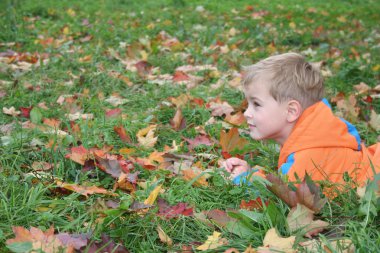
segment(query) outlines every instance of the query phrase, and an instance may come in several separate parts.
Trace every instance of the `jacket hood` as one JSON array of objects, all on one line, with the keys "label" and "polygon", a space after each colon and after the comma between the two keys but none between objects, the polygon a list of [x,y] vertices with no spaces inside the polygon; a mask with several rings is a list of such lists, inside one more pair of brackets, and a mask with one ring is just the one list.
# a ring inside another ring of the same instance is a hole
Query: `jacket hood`
[{"label": "jacket hood", "polygon": [[326,99],[323,100],[311,106],[304,111],[298,120],[291,133],[281,149],[280,155],[278,163],[280,165],[284,163],[289,155],[302,150],[309,149],[335,147],[342,147],[354,150],[360,150],[361,148],[360,144],[361,142],[358,132],[352,124],[343,119],[336,117],[333,113],[330,105]]}]

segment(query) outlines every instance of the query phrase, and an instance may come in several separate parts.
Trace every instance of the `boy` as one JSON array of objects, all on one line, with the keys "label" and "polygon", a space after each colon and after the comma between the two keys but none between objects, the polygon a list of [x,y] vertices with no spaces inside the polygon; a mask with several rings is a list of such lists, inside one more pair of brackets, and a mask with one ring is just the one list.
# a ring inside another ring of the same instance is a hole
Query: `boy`
[{"label": "boy", "polygon": [[[272,139],[281,145],[278,167],[280,172],[288,175],[289,181],[295,181],[295,174],[302,179],[307,172],[315,180],[327,180],[337,183],[343,182],[343,173],[347,172],[356,182],[363,183],[374,175],[371,166],[371,161],[377,174],[380,170],[380,143],[367,148],[362,144],[356,128],[348,122],[333,115],[329,103],[323,98],[324,90],[323,80],[319,71],[305,60],[303,56],[295,53],[286,53],[267,58],[253,65],[246,68],[242,82],[246,98],[248,102],[248,107],[244,114],[248,124],[251,137],[256,140]],[[237,158],[230,158],[224,162],[225,169],[230,172],[234,183],[239,184],[250,172],[247,162]]]}]

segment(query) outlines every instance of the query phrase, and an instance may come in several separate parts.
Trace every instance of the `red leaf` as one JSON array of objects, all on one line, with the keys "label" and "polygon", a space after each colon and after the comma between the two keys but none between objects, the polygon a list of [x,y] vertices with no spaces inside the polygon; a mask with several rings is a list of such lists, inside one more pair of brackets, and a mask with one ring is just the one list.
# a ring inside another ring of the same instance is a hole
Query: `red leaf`
[{"label": "red leaf", "polygon": [[86,160],[88,160],[89,151],[85,148],[83,146],[80,146],[76,147],[72,147],[71,149],[71,153],[65,155],[65,158],[68,158],[82,165],[84,165]]},{"label": "red leaf", "polygon": [[193,208],[187,208],[187,204],[185,203],[178,203],[177,205],[173,206],[169,206],[169,205],[165,200],[160,198],[157,201],[159,208],[159,210],[158,215],[166,218],[169,219],[177,217],[181,215],[188,216],[192,216],[193,214]]},{"label": "red leaf", "polygon": [[29,106],[31,107],[21,107],[19,108],[21,112],[21,115],[26,118],[30,118],[30,111],[32,110],[33,106]]},{"label": "red leaf", "polygon": [[[257,209],[261,210],[263,208],[263,204],[261,198],[259,197],[254,200],[249,200],[247,203],[245,200],[241,200],[240,208],[243,209],[252,210]],[[267,200],[265,203],[266,207],[267,206],[269,202]]]},{"label": "red leaf", "polygon": [[150,72],[152,68],[151,64],[146,61],[143,60],[138,62],[135,64],[136,70],[137,68],[138,73],[140,76],[144,76],[150,73]]},{"label": "red leaf", "polygon": [[118,134],[122,141],[127,143],[131,143],[132,141],[130,137],[126,132],[125,128],[121,125],[120,126],[116,126],[114,127],[114,131]]},{"label": "red leaf", "polygon": [[190,78],[185,72],[181,71],[176,71],[173,76],[173,81],[176,82],[186,81],[190,79]]},{"label": "red leaf", "polygon": [[200,135],[193,139],[184,138],[189,144],[189,149],[191,150],[195,147],[201,145],[212,146],[214,144],[210,139],[208,136],[204,135]]},{"label": "red leaf", "polygon": [[113,109],[106,111],[106,118],[116,117],[120,115],[121,115],[122,111],[120,108],[116,108],[114,109]]}]

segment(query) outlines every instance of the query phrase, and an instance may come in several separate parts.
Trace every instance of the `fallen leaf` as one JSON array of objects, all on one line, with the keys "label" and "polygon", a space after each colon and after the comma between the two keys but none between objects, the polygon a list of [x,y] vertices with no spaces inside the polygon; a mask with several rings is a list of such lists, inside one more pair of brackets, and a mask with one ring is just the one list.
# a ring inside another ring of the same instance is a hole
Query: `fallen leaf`
[{"label": "fallen leaf", "polygon": [[35,171],[47,171],[52,169],[53,167],[53,165],[49,163],[45,162],[41,162],[35,161],[32,165],[32,169]]},{"label": "fallen leaf", "polygon": [[239,134],[238,129],[236,128],[231,128],[228,133],[222,130],[220,134],[220,144],[222,147],[222,151],[230,153],[232,151],[239,148],[243,148],[249,142],[245,139],[240,137]]},{"label": "fallen leaf", "polygon": [[134,166],[132,162],[119,155],[104,154],[104,152],[97,150],[93,152],[95,159],[95,165],[103,171],[115,178],[119,178],[122,172],[123,173],[127,173],[128,174],[133,168],[134,170]]},{"label": "fallen leaf", "polygon": [[168,245],[168,246],[172,246],[173,245],[173,241],[172,240],[165,232],[161,227],[161,226],[158,225],[157,227],[157,231],[160,239],[161,241],[162,242]]},{"label": "fallen leaf", "polygon": [[299,204],[297,204],[297,206],[292,208],[287,217],[287,221],[289,226],[290,232],[293,232],[301,229],[303,234],[307,237],[310,238],[316,235],[320,232],[324,230],[328,225],[329,227],[329,223],[324,221],[318,220],[314,220],[314,212],[308,208],[303,205]]},{"label": "fallen leaf", "polygon": [[176,131],[184,129],[186,126],[186,120],[183,116],[181,108],[178,108],[175,114],[173,119],[170,120],[170,124],[175,131],[176,129]]},{"label": "fallen leaf", "polygon": [[218,103],[214,102],[210,102],[209,105],[210,110],[211,108],[211,115],[214,116],[218,116],[229,115],[234,111],[233,107],[226,102]]},{"label": "fallen leaf", "polygon": [[105,101],[116,107],[117,106],[122,105],[128,102],[130,100],[122,98],[121,97],[116,95],[113,95],[109,97],[110,98],[105,99]]},{"label": "fallen leaf", "polygon": [[192,168],[180,170],[183,176],[183,178],[187,181],[193,181],[194,179],[196,180],[192,183],[196,186],[208,186],[208,184],[207,179],[205,175],[201,175],[202,171],[201,171],[195,167],[190,167]]},{"label": "fallen leaf", "polygon": [[199,246],[195,249],[203,251],[215,249],[221,246],[229,244],[228,243],[228,241],[224,238],[220,238],[221,233],[215,231],[214,230],[213,235],[207,237],[209,238],[205,241],[205,243],[200,246]]},{"label": "fallen leaf", "polygon": [[316,213],[320,211],[327,201],[327,198],[321,198],[320,193],[320,187],[315,184],[311,179],[310,176],[306,175],[302,183],[297,186],[296,191],[291,190],[285,182],[279,177],[272,174],[267,174],[265,178],[273,184],[266,187],[271,191],[288,205],[292,208],[297,206],[298,203],[304,205]]},{"label": "fallen leaf", "polygon": [[114,127],[114,131],[118,134],[121,140],[126,143],[131,143],[132,141],[130,137],[127,133],[125,129],[121,124],[120,126],[116,126]]},{"label": "fallen leaf", "polygon": [[20,115],[21,113],[21,112],[16,110],[15,107],[11,106],[13,107],[7,108],[8,107],[3,107],[3,113],[8,115],[15,116],[13,117]]},{"label": "fallen leaf", "polygon": [[236,219],[233,218],[229,216],[228,215],[226,212],[218,209],[212,209],[214,210],[204,211],[203,212],[206,216],[209,219],[215,223],[219,226],[224,227],[230,222],[236,222]]},{"label": "fallen leaf", "polygon": [[145,205],[153,205],[158,195],[159,194],[162,187],[162,185],[159,185],[153,190],[152,191],[148,197],[144,202]]},{"label": "fallen leaf", "polygon": [[157,215],[161,216],[167,219],[175,218],[181,216],[181,215],[188,216],[193,216],[193,208],[188,208],[186,203],[178,203],[177,205],[171,206],[163,199],[159,198],[157,202],[159,209]]},{"label": "fallen leaf", "polygon": [[88,197],[89,194],[102,194],[114,196],[118,196],[119,195],[111,192],[110,192],[103,188],[95,186],[83,186],[75,184],[71,184],[60,181],[61,180],[56,180],[56,185],[59,187],[64,188],[68,190],[76,192],[84,196]]},{"label": "fallen leaf", "polygon": [[196,147],[200,145],[212,146],[214,143],[210,140],[209,136],[205,135],[201,134],[203,135],[198,135],[197,137],[193,139],[189,139],[184,137],[182,138],[184,139],[189,143],[188,147],[191,151],[192,150]]},{"label": "fallen leaf", "polygon": [[122,115],[122,110],[120,108],[116,108],[114,109],[106,110],[105,116],[107,117],[105,118],[114,118],[119,116]]},{"label": "fallen leaf", "polygon": [[154,137],[154,134],[156,130],[157,125],[151,125],[147,127],[138,131],[138,133],[136,134],[138,141],[141,146],[149,148],[153,148],[157,141],[158,137]]},{"label": "fallen leaf", "polygon": [[67,114],[65,115],[70,121],[74,121],[80,119],[89,120],[94,118],[93,114],[83,114],[79,112],[72,114]]},{"label": "fallen leaf", "polygon": [[291,236],[286,238],[279,236],[275,228],[272,228],[267,231],[263,241],[263,246],[265,247],[269,247],[270,250],[274,250],[289,252],[296,252],[296,251],[292,249],[295,242],[296,237],[295,236]]},{"label": "fallen leaf", "polygon": [[86,160],[88,160],[89,151],[85,148],[83,146],[79,146],[77,147],[72,147],[71,149],[71,153],[66,155],[65,154],[65,158],[68,158],[82,165],[84,165]]},{"label": "fallen leaf", "polygon": [[15,235],[15,238],[6,240],[6,243],[9,248],[12,244],[19,243],[28,242],[31,244],[31,248],[27,251],[29,252],[33,251],[37,252],[42,251],[46,253],[53,253],[58,252],[69,253],[73,252],[73,247],[66,248],[63,244],[54,234],[54,229],[55,228],[51,227],[44,232],[38,228],[34,227],[31,227],[30,230],[19,226],[13,226],[12,229]]}]

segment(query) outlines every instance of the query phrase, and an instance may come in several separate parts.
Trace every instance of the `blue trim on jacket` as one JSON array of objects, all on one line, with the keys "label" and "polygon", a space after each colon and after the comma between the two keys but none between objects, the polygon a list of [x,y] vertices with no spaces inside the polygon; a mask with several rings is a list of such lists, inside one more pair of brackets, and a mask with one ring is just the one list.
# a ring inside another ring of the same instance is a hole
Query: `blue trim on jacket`
[{"label": "blue trim on jacket", "polygon": [[[361,139],[359,134],[356,128],[356,127],[346,120],[342,118],[339,118],[346,124],[349,134],[350,134],[354,136],[357,142],[358,146],[358,149],[360,152],[361,148]],[[331,109],[332,109],[331,106],[326,98],[324,98],[323,97],[322,102],[326,105]]]},{"label": "blue trim on jacket", "polygon": [[281,165],[280,169],[279,169],[282,174],[288,174],[288,173],[295,161],[294,156],[295,153],[291,153],[287,158],[286,162]]},{"label": "blue trim on jacket", "polygon": [[248,180],[251,176],[253,173],[259,171],[256,169],[249,169],[251,170],[242,173],[237,176],[232,180],[233,184],[237,185],[242,184],[246,184],[244,183],[251,184]]}]

